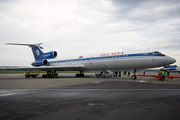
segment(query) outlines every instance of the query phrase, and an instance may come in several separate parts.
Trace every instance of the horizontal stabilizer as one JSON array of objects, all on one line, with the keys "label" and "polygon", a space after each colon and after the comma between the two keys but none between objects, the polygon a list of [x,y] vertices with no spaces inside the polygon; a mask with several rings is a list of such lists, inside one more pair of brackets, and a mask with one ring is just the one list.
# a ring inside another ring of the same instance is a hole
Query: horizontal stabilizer
[{"label": "horizontal stabilizer", "polygon": [[[41,45],[42,44],[44,43],[31,44],[26,44],[14,43],[7,43],[5,44],[12,45],[20,45],[32,47]],[[42,46],[41,49],[43,49]]]}]

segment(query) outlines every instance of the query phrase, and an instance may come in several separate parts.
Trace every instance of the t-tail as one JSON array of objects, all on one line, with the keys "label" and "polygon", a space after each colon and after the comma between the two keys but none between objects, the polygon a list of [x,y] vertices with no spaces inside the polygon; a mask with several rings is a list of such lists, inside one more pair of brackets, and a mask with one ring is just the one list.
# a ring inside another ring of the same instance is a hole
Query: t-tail
[{"label": "t-tail", "polygon": [[45,59],[51,59],[57,57],[57,52],[56,51],[46,52],[48,53],[43,53],[41,49],[43,49],[40,45],[43,43],[33,44],[26,44],[12,43],[6,43],[9,45],[18,45],[27,46],[31,47],[35,60],[31,65],[36,66],[48,65],[48,61]]}]

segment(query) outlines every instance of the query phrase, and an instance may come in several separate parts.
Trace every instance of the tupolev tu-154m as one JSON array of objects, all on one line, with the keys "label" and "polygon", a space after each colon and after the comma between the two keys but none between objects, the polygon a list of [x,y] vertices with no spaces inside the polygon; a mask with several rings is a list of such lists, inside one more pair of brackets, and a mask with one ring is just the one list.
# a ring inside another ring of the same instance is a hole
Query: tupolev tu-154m
[{"label": "tupolev tu-154m", "polygon": [[147,50],[149,51],[133,52],[135,53],[129,52],[115,52],[99,54],[94,55],[90,56],[79,56],[79,58],[66,59],[62,60],[59,60],[53,59],[57,57],[57,52],[53,51],[45,53],[42,52],[42,48],[40,45],[43,43],[33,44],[28,44],[10,43],[6,43],[9,45],[20,45],[27,46],[31,47],[35,60],[35,61],[31,63],[32,67],[6,68],[0,68],[6,70],[18,69],[21,70],[26,70],[35,69],[41,71],[45,71],[48,73],[56,73],[56,71],[79,71],[80,73],[81,74],[76,74],[76,76],[83,77],[84,75],[84,71],[95,70],[125,70],[129,69],[130,70],[134,70],[134,74],[130,77],[133,79],[136,79],[136,69],[142,69],[158,67],[165,66],[173,63],[177,61],[173,58],[161,53],[162,52]]}]

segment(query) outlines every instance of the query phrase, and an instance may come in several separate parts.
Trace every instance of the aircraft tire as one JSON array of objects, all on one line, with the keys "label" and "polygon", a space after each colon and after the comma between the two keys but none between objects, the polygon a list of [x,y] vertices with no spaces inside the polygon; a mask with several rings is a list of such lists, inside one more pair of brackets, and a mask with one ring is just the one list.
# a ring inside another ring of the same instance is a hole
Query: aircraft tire
[{"label": "aircraft tire", "polygon": [[47,75],[47,78],[52,78],[54,76],[50,75]]},{"label": "aircraft tire", "polygon": [[37,76],[36,75],[32,75],[32,78],[36,78]]},{"label": "aircraft tire", "polygon": [[44,74],[43,73],[42,78],[47,78],[47,76],[48,75]]},{"label": "aircraft tire", "polygon": [[135,80],[137,78],[136,75],[132,75],[131,78],[133,80]]},{"label": "aircraft tire", "polygon": [[42,78],[45,78],[45,75],[43,73]]},{"label": "aircraft tire", "polygon": [[84,77],[86,75],[82,74],[76,74],[76,77]]}]

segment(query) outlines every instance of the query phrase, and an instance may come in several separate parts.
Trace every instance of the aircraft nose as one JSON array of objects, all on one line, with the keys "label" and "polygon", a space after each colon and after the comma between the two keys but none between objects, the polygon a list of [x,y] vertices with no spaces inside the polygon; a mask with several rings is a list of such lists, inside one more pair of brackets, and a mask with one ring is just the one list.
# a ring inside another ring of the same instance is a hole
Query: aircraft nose
[{"label": "aircraft nose", "polygon": [[165,58],[165,63],[170,64],[177,62],[175,61],[177,60],[171,57],[167,56]]}]

